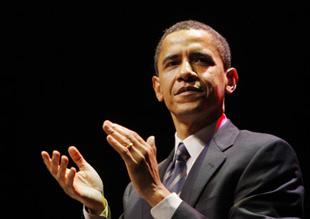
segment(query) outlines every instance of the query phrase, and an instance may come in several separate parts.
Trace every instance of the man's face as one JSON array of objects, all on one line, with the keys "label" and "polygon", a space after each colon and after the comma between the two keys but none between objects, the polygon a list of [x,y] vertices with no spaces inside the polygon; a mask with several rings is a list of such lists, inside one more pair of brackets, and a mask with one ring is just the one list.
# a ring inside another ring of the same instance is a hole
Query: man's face
[{"label": "man's face", "polygon": [[157,97],[159,101],[164,101],[169,110],[173,116],[181,118],[182,116],[201,115],[208,116],[221,113],[223,109],[225,90],[227,80],[222,60],[211,35],[207,32],[203,30],[190,29],[177,31],[167,35],[162,44],[158,59],[158,69],[159,75],[153,77],[153,86]]}]

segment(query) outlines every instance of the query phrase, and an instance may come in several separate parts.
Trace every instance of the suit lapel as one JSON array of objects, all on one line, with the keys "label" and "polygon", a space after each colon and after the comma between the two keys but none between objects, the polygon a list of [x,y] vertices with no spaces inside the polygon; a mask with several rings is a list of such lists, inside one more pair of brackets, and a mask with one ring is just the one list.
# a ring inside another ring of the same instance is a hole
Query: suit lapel
[{"label": "suit lapel", "polygon": [[214,141],[211,141],[210,145],[204,149],[200,155],[197,159],[190,172],[180,195],[181,199],[188,203],[189,205],[193,206],[203,189],[211,178],[213,174],[220,166],[224,161],[226,159],[224,154],[216,147]]},{"label": "suit lapel", "polygon": [[199,196],[210,180],[214,174],[216,170],[218,170],[226,159],[224,152],[226,149],[233,145],[235,139],[239,132],[239,130],[228,120],[218,131],[211,140],[208,146],[205,147],[197,159],[190,172],[180,195],[181,199],[188,203],[189,205],[194,206]]}]

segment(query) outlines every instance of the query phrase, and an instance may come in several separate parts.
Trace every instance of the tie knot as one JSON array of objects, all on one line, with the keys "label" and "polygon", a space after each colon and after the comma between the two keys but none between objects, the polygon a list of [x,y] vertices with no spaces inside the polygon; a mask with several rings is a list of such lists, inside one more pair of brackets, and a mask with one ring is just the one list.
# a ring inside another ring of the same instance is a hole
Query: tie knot
[{"label": "tie knot", "polygon": [[180,142],[182,143],[179,143],[176,153],[176,159],[177,161],[181,161],[186,162],[190,157],[190,155],[187,150],[184,144],[185,143]]}]

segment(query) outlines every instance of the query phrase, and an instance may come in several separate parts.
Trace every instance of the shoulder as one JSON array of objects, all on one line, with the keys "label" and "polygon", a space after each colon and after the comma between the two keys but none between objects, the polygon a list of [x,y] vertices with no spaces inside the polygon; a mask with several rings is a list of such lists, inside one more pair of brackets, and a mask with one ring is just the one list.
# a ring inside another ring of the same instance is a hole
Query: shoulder
[{"label": "shoulder", "polygon": [[289,143],[283,139],[275,135],[266,133],[249,131],[250,130],[240,130],[240,131],[236,139],[235,143],[240,143],[250,145],[258,145],[262,146],[275,145],[282,145],[289,146]]},{"label": "shoulder", "polygon": [[248,159],[252,159],[256,156],[265,156],[266,158],[274,159],[274,156],[278,157],[281,156],[285,159],[285,158],[290,157],[294,159],[297,159],[296,153],[291,145],[287,141],[280,137],[272,134],[252,131],[244,129],[238,129],[230,120],[226,126],[216,138],[215,140],[217,144],[227,156],[244,157],[248,157]]},{"label": "shoulder", "polygon": [[[248,162],[252,163],[252,162],[271,163],[275,165],[282,165],[286,164],[288,165],[299,166],[299,162],[296,153],[294,149],[287,141],[282,138],[272,134],[257,132],[246,130],[240,130],[238,135],[235,140],[233,147],[231,147],[232,151],[243,154],[248,157]],[[239,154],[238,156],[243,156]]]},{"label": "shoulder", "polygon": [[254,151],[258,150],[262,150],[264,148],[275,147],[276,149],[280,149],[293,150],[289,143],[287,141],[280,137],[272,134],[260,132],[251,131],[246,129],[240,129],[235,126],[229,119],[224,126],[214,138],[216,143],[222,150],[235,148]]}]

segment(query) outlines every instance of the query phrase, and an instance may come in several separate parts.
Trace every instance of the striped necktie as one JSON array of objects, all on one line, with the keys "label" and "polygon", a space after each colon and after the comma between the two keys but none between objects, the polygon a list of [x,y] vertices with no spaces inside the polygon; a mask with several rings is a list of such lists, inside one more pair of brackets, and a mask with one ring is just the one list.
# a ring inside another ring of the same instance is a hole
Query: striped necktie
[{"label": "striped necktie", "polygon": [[184,144],[181,142],[178,146],[173,164],[168,169],[165,175],[163,182],[164,184],[170,192],[174,192],[178,194],[180,194],[182,188],[186,179],[187,173],[187,167],[186,163],[190,156]]}]

